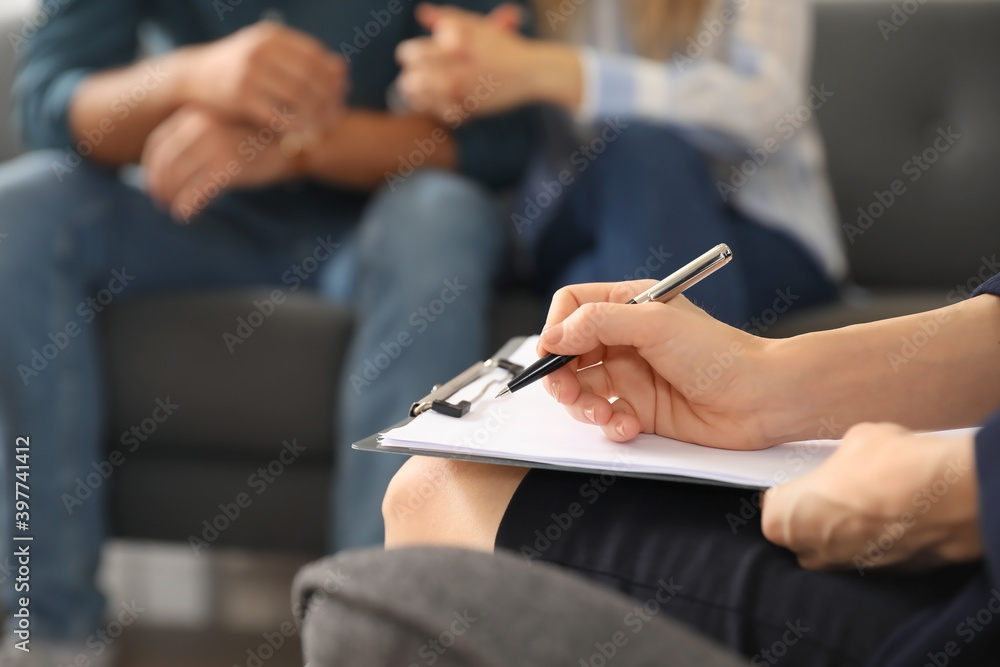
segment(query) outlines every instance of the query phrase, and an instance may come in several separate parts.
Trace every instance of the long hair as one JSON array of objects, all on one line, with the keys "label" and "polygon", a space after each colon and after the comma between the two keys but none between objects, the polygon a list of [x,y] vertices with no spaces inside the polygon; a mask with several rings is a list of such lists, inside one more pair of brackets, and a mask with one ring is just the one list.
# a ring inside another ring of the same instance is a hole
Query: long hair
[{"label": "long hair", "polygon": [[[626,22],[634,48],[639,54],[649,58],[664,59],[681,46],[686,38],[692,34],[711,0],[620,0],[626,15]],[[559,31],[571,21],[577,5],[572,0],[533,0],[538,24],[550,26]]]}]

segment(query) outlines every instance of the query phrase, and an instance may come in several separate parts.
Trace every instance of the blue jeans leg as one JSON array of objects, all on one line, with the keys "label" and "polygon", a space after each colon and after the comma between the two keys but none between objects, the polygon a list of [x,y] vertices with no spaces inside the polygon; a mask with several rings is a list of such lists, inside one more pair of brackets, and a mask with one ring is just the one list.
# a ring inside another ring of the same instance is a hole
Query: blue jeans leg
[{"label": "blue jeans leg", "polygon": [[[87,300],[105,289],[113,304],[156,291],[278,283],[283,272],[297,259],[295,243],[272,244],[273,239],[286,237],[287,220],[262,221],[252,234],[229,217],[207,212],[189,227],[179,227],[139,191],[122,183],[114,173],[84,164],[58,180],[50,167],[58,153],[38,152],[0,166],[0,372],[0,556],[5,567],[15,563],[11,533],[32,535],[30,594],[33,636],[59,642],[82,642],[100,626],[104,602],[94,582],[102,541],[107,531],[106,508],[109,484],[100,484],[82,503],[71,503],[79,479],[86,478],[105,457],[105,396],[100,354],[99,318]],[[14,527],[14,442],[21,437],[30,437],[30,530],[22,533]],[[8,571],[0,585],[5,608],[11,610],[19,594]]]},{"label": "blue jeans leg", "polygon": [[348,354],[340,392],[337,468],[332,492],[333,512],[332,547],[339,550],[383,542],[381,503],[389,481],[405,460],[402,456],[351,451],[350,444],[404,419],[412,402],[429,392],[432,385],[449,379],[483,356],[494,275],[503,250],[504,235],[491,194],[463,177],[433,169],[417,173],[392,190],[384,189],[377,194],[360,223],[356,251],[356,309],[358,325]]},{"label": "blue jeans leg", "polygon": [[541,237],[539,249],[543,285],[550,292],[564,284],[663,277],[719,243],[729,243],[735,254],[731,265],[689,291],[687,295],[726,323],[740,325],[775,298],[775,288],[792,285],[800,298],[796,305],[833,298],[835,291],[807,252],[786,233],[771,230],[739,213],[720,199],[707,158],[673,129],[633,122],[590,162],[566,196],[555,219]]}]

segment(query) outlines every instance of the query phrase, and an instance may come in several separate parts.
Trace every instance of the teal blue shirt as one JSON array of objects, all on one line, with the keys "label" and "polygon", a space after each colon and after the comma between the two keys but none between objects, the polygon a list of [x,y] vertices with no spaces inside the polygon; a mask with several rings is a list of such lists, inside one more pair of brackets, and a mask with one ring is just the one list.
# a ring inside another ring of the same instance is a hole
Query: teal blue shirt
[{"label": "teal blue shirt", "polygon": [[[78,84],[92,73],[133,63],[139,51],[141,34],[165,37],[168,45],[177,46],[215,41],[264,18],[276,18],[287,25],[313,35],[334,51],[348,56],[351,81],[350,106],[384,111],[386,107],[386,91],[399,72],[393,53],[400,41],[425,33],[416,22],[413,11],[418,2],[407,0],[48,0],[50,21],[19,47],[19,69],[15,85],[15,121],[28,148],[65,148],[75,143],[67,123],[67,108]],[[465,123],[455,133],[460,171],[489,186],[512,183],[520,174],[532,147],[531,114],[525,111]],[[450,4],[485,13],[500,4],[500,0],[449,0]]]}]

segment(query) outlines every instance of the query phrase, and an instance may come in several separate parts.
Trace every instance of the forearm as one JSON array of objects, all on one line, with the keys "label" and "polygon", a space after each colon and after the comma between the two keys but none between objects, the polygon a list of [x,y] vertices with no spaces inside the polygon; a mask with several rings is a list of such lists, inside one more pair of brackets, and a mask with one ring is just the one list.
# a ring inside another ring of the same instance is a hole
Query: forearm
[{"label": "forearm", "polygon": [[189,51],[182,49],[160,57],[145,59],[129,66],[92,75],[80,84],[73,98],[68,115],[70,128],[77,142],[86,142],[92,149],[89,158],[105,164],[119,165],[137,162],[149,134],[184,103],[184,81],[189,63]]},{"label": "forearm", "polygon": [[1000,298],[984,295],[935,311],[825,332],[817,332],[774,343],[770,355],[780,367],[769,400],[783,426],[776,429],[775,439],[813,438],[823,422],[843,429],[863,421],[890,421],[915,429],[938,429],[975,425],[994,409],[1000,399]]},{"label": "forearm", "polygon": [[304,175],[338,186],[363,190],[371,190],[385,183],[394,175],[403,178],[410,172],[403,167],[417,168],[434,167],[451,171],[457,167],[457,148],[452,134],[435,121],[424,116],[401,116],[380,112],[357,110],[350,110],[334,123],[332,129],[304,154],[302,171]]},{"label": "forearm", "polygon": [[536,41],[526,40],[528,45],[523,74],[526,88],[524,103],[549,103],[563,108],[574,114],[581,106],[583,98],[583,69],[579,49],[569,45],[550,41]]}]

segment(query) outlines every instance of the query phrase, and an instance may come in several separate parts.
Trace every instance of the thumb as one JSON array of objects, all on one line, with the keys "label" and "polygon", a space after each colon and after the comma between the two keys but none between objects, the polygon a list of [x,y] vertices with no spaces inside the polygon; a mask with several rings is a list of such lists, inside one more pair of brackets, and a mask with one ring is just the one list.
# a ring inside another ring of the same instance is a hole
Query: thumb
[{"label": "thumb", "polygon": [[662,339],[664,326],[663,318],[672,316],[671,309],[657,303],[636,305],[608,302],[592,302],[583,304],[561,322],[547,328],[542,334],[540,341],[544,348],[556,354],[579,355],[603,345],[616,346],[646,347]]},{"label": "thumb", "polygon": [[419,24],[428,30],[433,32],[443,20],[449,19],[456,20],[481,19],[482,15],[471,12],[452,6],[444,6],[427,3],[422,3],[416,7],[415,16]]},{"label": "thumb", "polygon": [[437,23],[441,17],[441,8],[435,5],[426,3],[422,3],[416,7],[415,13],[415,17],[420,25],[429,31],[433,31]]},{"label": "thumb", "polygon": [[792,510],[800,493],[804,477],[768,489],[762,493],[760,498],[761,508],[761,528],[765,539],[778,546],[790,548]]},{"label": "thumb", "polygon": [[495,8],[488,14],[487,18],[491,24],[502,29],[513,32],[518,30],[522,26],[523,16],[521,8],[516,4],[507,2],[500,5]]}]

